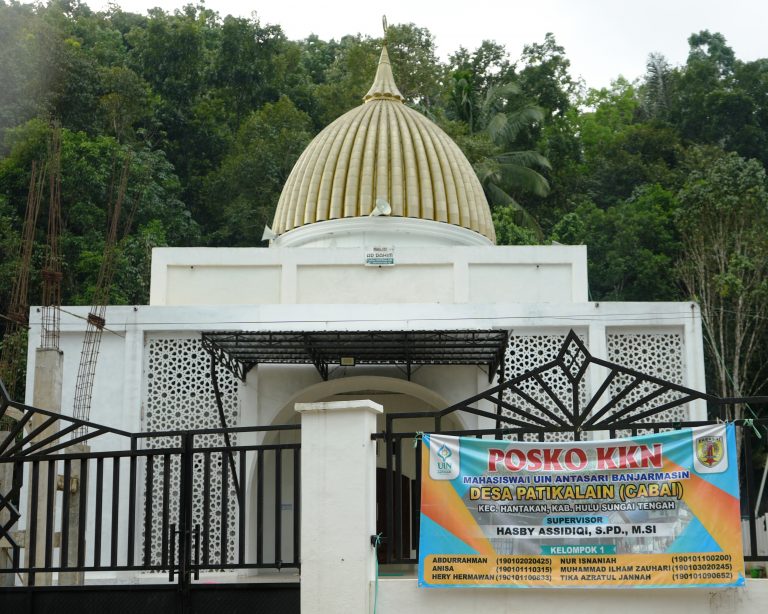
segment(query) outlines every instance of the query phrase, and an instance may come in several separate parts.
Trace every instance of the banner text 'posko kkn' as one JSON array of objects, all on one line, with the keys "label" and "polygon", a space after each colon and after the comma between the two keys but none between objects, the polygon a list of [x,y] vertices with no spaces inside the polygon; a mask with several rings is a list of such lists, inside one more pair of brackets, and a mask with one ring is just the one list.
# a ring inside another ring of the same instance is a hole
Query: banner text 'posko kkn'
[{"label": "banner text 'posko kkn'", "polygon": [[632,588],[710,586],[738,586],[744,583],[736,449],[733,425],[717,425],[624,439],[571,443],[530,443],[433,435],[423,436],[419,577],[420,587],[579,587]]}]

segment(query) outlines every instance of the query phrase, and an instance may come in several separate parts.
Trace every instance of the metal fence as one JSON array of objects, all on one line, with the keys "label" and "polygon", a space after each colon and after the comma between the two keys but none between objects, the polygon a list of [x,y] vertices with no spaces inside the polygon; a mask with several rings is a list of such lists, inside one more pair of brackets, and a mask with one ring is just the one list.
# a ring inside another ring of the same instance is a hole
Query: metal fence
[{"label": "metal fence", "polygon": [[[12,415],[16,425],[0,439],[0,471],[4,471],[6,485],[0,492],[0,542],[11,565],[0,565],[0,573],[26,575],[25,583],[33,587],[39,574],[58,573],[59,584],[77,582],[75,574],[86,572],[156,572],[147,579],[187,584],[203,570],[299,567],[300,471],[300,443],[274,443],[300,429],[300,425],[214,429],[135,434],[80,421],[11,401],[2,389],[0,415]],[[85,434],[68,440],[68,434],[85,429]],[[22,516],[26,520],[23,531],[17,526]]]},{"label": "metal fence", "polygon": [[[536,441],[567,440],[578,441],[588,437],[615,438],[722,422],[734,407],[748,408],[758,416],[768,408],[768,397],[722,399],[591,356],[579,337],[572,332],[566,338],[556,358],[532,370],[441,411],[386,413],[385,430],[372,436],[383,445],[386,467],[379,476],[384,482],[379,503],[377,532],[383,534],[383,547],[380,552],[380,563],[409,564],[418,563],[421,455],[420,431],[472,437]],[[739,468],[746,561],[768,561],[768,552],[759,550],[758,491],[754,451],[759,444],[765,446],[768,418],[735,420],[740,433]],[[695,401],[705,402],[711,418],[699,421],[670,419],[671,411]],[[465,430],[453,428],[467,418],[477,417],[491,428]],[[594,395],[587,395],[587,377],[597,383]],[[601,380],[590,371],[597,366]]]}]

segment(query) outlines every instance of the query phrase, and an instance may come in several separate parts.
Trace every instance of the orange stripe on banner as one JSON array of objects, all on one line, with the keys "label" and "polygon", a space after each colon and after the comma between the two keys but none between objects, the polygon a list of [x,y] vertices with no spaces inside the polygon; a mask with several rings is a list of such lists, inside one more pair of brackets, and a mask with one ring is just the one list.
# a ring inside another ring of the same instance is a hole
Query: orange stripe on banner
[{"label": "orange stripe on banner", "polygon": [[[697,518],[724,552],[728,552],[740,559],[742,555],[742,541],[740,515],[740,503],[738,499],[731,496],[712,484],[697,475],[691,469],[690,479],[683,482],[684,486],[683,500]],[[684,468],[665,458],[664,471],[684,471]]]},{"label": "orange stripe on banner", "polygon": [[470,512],[450,481],[438,481],[430,479],[428,472],[428,446],[424,445],[422,449],[422,460],[424,469],[422,476],[421,511],[433,521],[473,548],[480,554],[491,556],[495,554],[495,551]]}]

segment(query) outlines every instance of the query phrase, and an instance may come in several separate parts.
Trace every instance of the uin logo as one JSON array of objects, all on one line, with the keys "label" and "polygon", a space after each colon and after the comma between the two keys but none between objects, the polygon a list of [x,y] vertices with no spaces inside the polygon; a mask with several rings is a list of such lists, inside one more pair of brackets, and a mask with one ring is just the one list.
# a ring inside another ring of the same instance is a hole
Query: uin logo
[{"label": "uin logo", "polygon": [[724,471],[728,468],[728,464],[725,427],[721,424],[714,427],[705,427],[701,429],[694,429],[693,445],[694,467],[698,473],[719,473]]},{"label": "uin logo", "polygon": [[452,453],[444,443],[437,452],[437,455],[440,460],[437,461],[437,472],[443,474],[448,474],[452,472],[451,464],[448,460],[452,455]]},{"label": "uin logo", "polygon": [[460,468],[460,455],[459,438],[432,434],[428,436],[429,438],[429,451],[430,461],[429,473],[431,478],[435,480],[452,480],[459,476]]}]

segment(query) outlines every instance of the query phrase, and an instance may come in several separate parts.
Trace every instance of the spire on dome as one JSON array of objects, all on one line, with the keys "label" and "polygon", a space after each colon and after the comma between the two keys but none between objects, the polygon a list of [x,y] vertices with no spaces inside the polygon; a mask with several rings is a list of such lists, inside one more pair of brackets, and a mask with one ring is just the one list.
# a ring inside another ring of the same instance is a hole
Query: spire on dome
[{"label": "spire on dome", "polygon": [[404,98],[397,87],[395,83],[387,50],[387,41],[386,34],[387,26],[385,17],[383,22],[385,31],[384,40],[375,78],[371,87],[363,99],[365,103],[371,100],[383,99],[404,101]]}]

